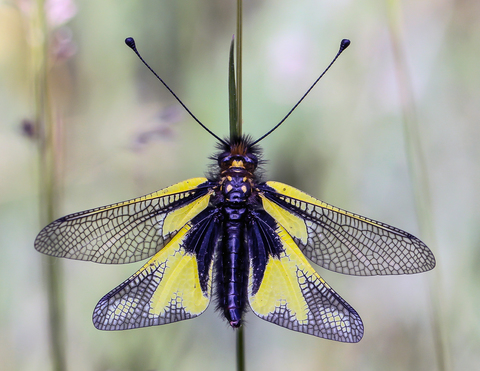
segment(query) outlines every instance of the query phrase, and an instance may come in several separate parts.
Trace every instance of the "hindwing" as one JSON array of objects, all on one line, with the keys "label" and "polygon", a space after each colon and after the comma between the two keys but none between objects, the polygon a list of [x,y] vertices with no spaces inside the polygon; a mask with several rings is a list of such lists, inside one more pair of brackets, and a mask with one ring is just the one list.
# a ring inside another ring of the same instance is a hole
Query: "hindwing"
[{"label": "hindwing", "polygon": [[316,272],[306,259],[292,238],[281,225],[277,224],[270,215],[259,212],[258,215],[252,214],[252,220],[247,227],[247,244],[249,248],[250,270],[248,288],[248,296],[251,309],[258,317],[289,329],[328,339],[346,342],[357,342],[363,337],[363,324],[357,312],[334,291]]},{"label": "hindwing", "polygon": [[318,200],[295,188],[278,182],[267,182],[258,187],[264,209],[285,229],[306,256],[315,263],[327,269],[341,273],[355,275],[385,275],[418,273],[432,269],[435,265],[435,259],[432,253],[424,243],[414,236],[400,229],[391,226],[338,208]]},{"label": "hindwing", "polygon": [[211,193],[210,185],[205,178],[194,178],[179,183],[159,191],[135,199],[77,213],[72,214],[61,218],[48,225],[40,232],[35,241],[35,247],[38,251],[52,256],[110,264],[130,263],[145,259],[153,255],[169,242],[175,234],[183,228],[186,223],[207,207]]},{"label": "hindwing", "polygon": [[216,220],[216,209],[207,209],[183,226],[162,250],[158,252],[138,271],[123,283],[102,298],[94,309],[93,322],[96,328],[103,330],[121,330],[149,326],[165,324],[196,317],[205,311],[210,301],[212,284],[211,283],[214,250],[221,239],[221,225]]}]

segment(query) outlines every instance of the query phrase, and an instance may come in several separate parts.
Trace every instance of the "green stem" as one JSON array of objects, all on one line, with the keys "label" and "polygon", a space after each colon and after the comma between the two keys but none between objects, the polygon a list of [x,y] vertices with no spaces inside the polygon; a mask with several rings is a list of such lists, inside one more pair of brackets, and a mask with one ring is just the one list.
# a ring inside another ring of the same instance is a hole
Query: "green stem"
[{"label": "green stem", "polygon": [[[402,117],[408,164],[413,186],[416,212],[421,235],[435,251],[435,230],[432,215],[431,189],[428,174],[428,169],[422,149],[414,95],[405,54],[402,47],[402,34],[401,30],[402,18],[401,2],[397,0],[388,0],[387,5],[391,41],[393,48],[394,60],[402,112]],[[450,369],[448,350],[442,325],[441,302],[441,296],[440,289],[442,280],[440,267],[436,267],[435,272],[436,277],[431,286],[431,314],[436,356],[439,370],[444,371]]]},{"label": "green stem", "polygon": [[[35,105],[35,121],[39,134],[39,166],[40,178],[39,182],[40,190],[40,221],[43,226],[53,221],[56,214],[58,200],[57,199],[59,189],[57,175],[56,156],[58,152],[56,148],[56,128],[52,113],[53,110],[49,82],[49,69],[48,26],[46,20],[44,0],[36,0],[36,13],[32,15],[31,26],[31,43],[32,63],[31,67]],[[45,280],[47,288],[51,353],[52,359],[52,369],[56,371],[66,370],[63,311],[61,303],[62,289],[62,266],[59,260],[44,256]]]},{"label": "green stem", "polygon": [[[235,98],[232,91],[230,100],[235,101],[235,109],[234,113],[235,117],[235,125],[231,124],[230,137],[233,138],[239,138],[242,134],[242,46],[243,0],[237,0],[237,15],[236,38],[236,81]],[[236,355],[237,371],[244,371],[245,369],[244,329],[243,325],[236,330]],[[233,48],[231,48],[231,58],[232,60],[231,65],[233,68]],[[232,79],[233,81],[233,70],[231,70]],[[233,89],[231,84],[231,86],[231,92]]]},{"label": "green stem", "polygon": [[244,339],[244,327],[242,324],[236,331],[236,345],[237,367],[237,371],[244,371],[245,369],[245,360]]},{"label": "green stem", "polygon": [[229,108],[230,130],[230,137],[232,138],[238,136],[237,126],[238,120],[238,115],[237,95],[235,80],[235,73],[234,50],[234,40],[233,38],[230,46],[229,61],[229,77],[228,81],[229,85]]},{"label": "green stem", "polygon": [[242,134],[242,56],[243,22],[243,0],[237,0],[237,7],[236,46],[236,93],[237,119],[235,136],[239,138]]}]

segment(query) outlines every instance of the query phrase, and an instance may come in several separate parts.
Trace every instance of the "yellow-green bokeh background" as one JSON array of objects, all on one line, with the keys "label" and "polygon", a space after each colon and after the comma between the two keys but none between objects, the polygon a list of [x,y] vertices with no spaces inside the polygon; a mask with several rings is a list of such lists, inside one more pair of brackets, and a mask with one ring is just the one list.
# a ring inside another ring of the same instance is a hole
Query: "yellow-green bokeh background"
[{"label": "yellow-green bokeh background", "polygon": [[[360,313],[365,323],[365,336],[358,345],[342,344],[288,331],[247,314],[246,343],[248,370],[435,370],[438,366],[432,327],[431,292],[439,291],[440,327],[447,339],[447,350],[443,355],[454,370],[473,370],[480,366],[479,212],[480,2],[473,0],[401,1],[403,49],[413,86],[420,136],[430,179],[435,241],[429,241],[439,262],[436,270],[427,274],[395,277],[349,277],[319,269],[320,274]],[[143,55],[205,125],[221,136],[228,135],[227,65],[229,44],[235,29],[234,0],[166,1],[57,0],[50,22],[53,27],[50,37],[63,40],[61,56],[50,71],[54,114],[65,142],[60,153],[63,172],[60,215],[139,196],[190,177],[201,176],[206,170],[216,141],[193,122],[123,43],[125,37],[134,36]],[[419,234],[407,157],[387,10],[396,4],[388,1],[246,0],[245,5],[244,38],[244,131],[258,138],[283,117],[333,57],[342,38],[350,38],[353,44],[281,129],[263,142],[267,178],[286,182],[332,204]],[[27,1],[4,1],[0,2],[0,255],[0,370],[51,370],[48,340],[46,291],[43,279],[43,257],[33,249],[33,240],[41,227],[39,220],[38,151],[36,141],[22,134],[21,123],[34,117],[29,51],[33,41]],[[234,370],[235,335],[211,308],[200,318],[171,325],[121,332],[97,332],[91,322],[91,313],[98,299],[129,276],[142,264],[107,266],[75,261],[59,261],[64,272],[67,364],[69,370]]]}]

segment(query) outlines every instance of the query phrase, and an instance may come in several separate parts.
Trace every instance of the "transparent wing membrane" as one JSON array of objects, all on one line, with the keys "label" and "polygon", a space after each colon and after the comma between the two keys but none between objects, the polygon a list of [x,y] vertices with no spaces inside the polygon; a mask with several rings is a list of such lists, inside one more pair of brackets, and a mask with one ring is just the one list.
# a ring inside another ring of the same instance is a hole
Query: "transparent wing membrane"
[{"label": "transparent wing membrane", "polygon": [[340,209],[315,199],[303,192],[290,186],[276,182],[267,182],[265,186],[261,187],[261,196],[264,208],[291,235],[302,251],[311,261],[327,269],[340,273],[363,276],[376,275],[389,275],[418,273],[430,270],[435,266],[435,259],[433,254],[425,244],[414,236],[400,229]]},{"label": "transparent wing membrane", "polygon": [[160,250],[185,223],[207,206],[209,197],[208,188],[199,186],[207,181],[205,178],[194,178],[136,199],[69,215],[59,219],[48,225],[40,232],[35,241],[35,247],[38,251],[52,256],[91,261],[109,264],[117,264],[135,262],[148,258]]}]

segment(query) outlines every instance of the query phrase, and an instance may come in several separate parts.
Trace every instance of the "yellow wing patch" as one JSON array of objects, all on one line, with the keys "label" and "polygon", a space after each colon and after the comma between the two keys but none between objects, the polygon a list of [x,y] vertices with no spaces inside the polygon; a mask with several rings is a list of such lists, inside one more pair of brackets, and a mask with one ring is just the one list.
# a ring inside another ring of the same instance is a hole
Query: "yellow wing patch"
[{"label": "yellow wing patch", "polygon": [[[190,226],[186,224],[167,245],[147,262],[144,266],[121,285],[116,288],[99,301],[94,311],[93,320],[95,327],[104,330],[121,330],[169,323],[196,317],[205,311],[210,301],[211,289],[211,281],[209,281],[207,291],[203,292],[200,284],[196,258],[193,254],[187,254],[182,246]],[[212,268],[210,265],[210,278]]]},{"label": "yellow wing patch", "polygon": [[294,236],[299,239],[302,243],[306,244],[308,239],[308,235],[307,228],[303,219],[287,211],[278,205],[273,202],[269,200],[262,194],[260,194],[265,211],[269,213],[274,219],[288,231],[290,235]]},{"label": "yellow wing patch", "polygon": [[179,245],[190,228],[189,226],[185,226],[172,240],[166,247],[155,255],[137,274],[142,275],[142,270],[145,269],[153,273],[160,281],[152,297],[150,313],[157,316],[164,316],[170,310],[172,302],[185,309],[186,313],[200,315],[207,307],[210,299],[204,295],[201,289],[196,259],[193,254],[186,254],[183,248]]},{"label": "yellow wing patch", "polygon": [[163,235],[165,236],[173,232],[177,231],[207,207],[209,203],[209,199],[213,191],[210,191],[207,195],[202,197],[196,201],[188,204],[180,208],[174,210],[168,213],[164,220],[163,225]]},{"label": "yellow wing patch", "polygon": [[252,294],[252,278],[253,272],[250,272],[249,297],[250,306],[255,314],[261,318],[289,329],[329,339],[347,342],[358,342],[363,335],[363,325],[359,316],[316,272],[308,262],[291,237],[282,226],[278,226],[277,232],[282,242],[283,250],[279,258],[269,257],[262,282],[256,294]]},{"label": "yellow wing patch", "polygon": [[[298,266],[308,265],[308,263],[295,245],[294,248],[284,252],[280,259],[270,258],[265,269],[264,277],[257,293],[250,298],[250,305],[257,315],[266,316],[274,312],[276,308],[283,308],[287,309],[295,320],[303,324],[307,319],[307,305],[301,291],[298,280],[297,273]],[[279,235],[284,243],[289,239],[284,229],[280,226],[279,231]]]}]

